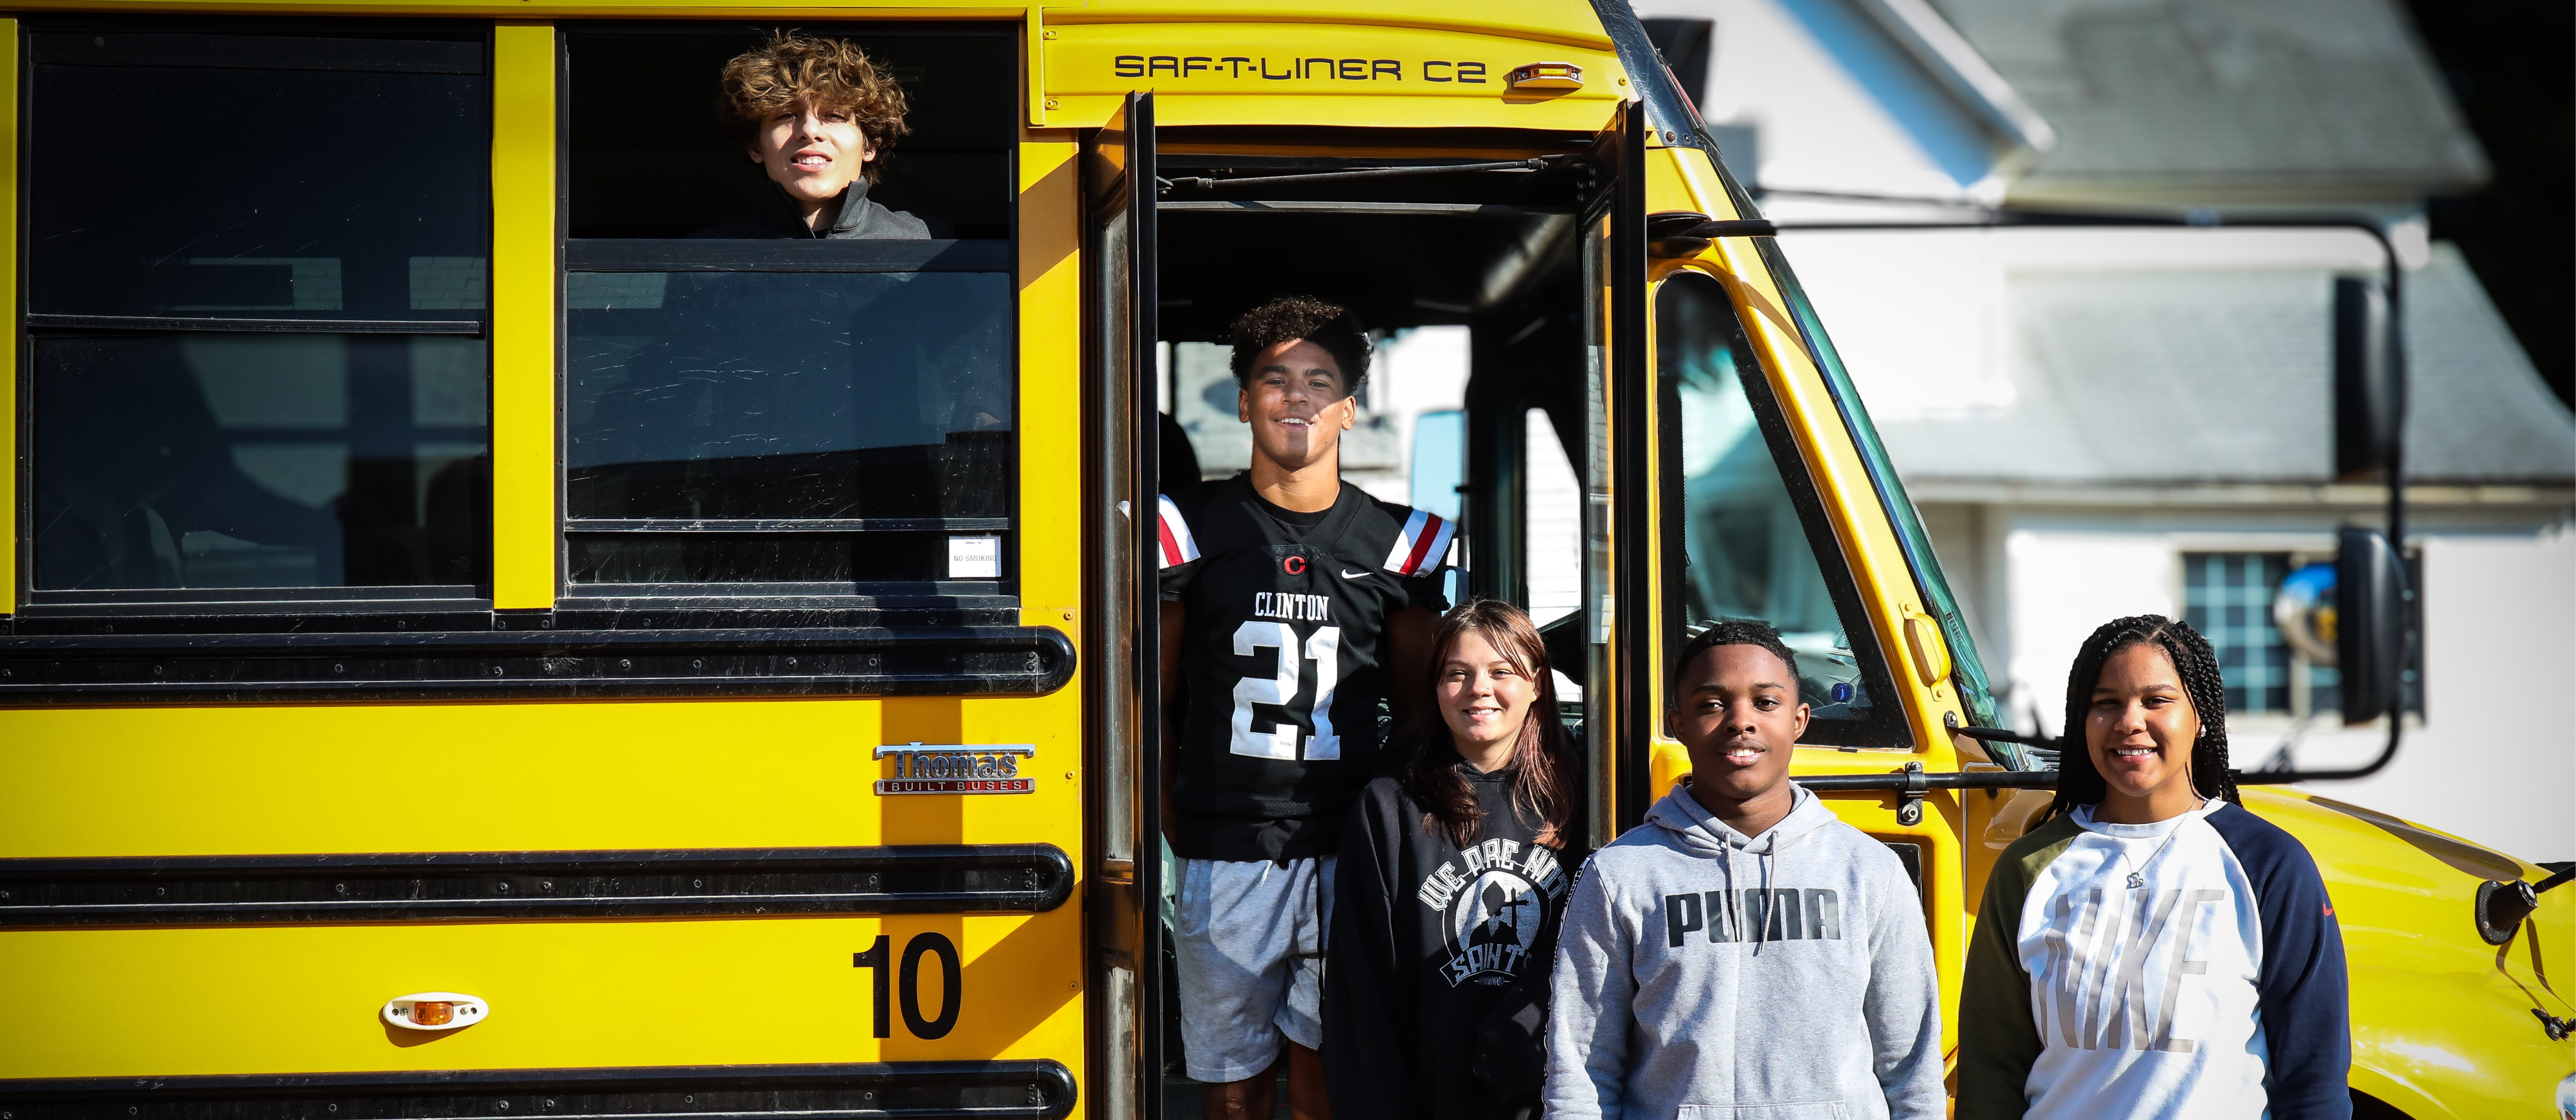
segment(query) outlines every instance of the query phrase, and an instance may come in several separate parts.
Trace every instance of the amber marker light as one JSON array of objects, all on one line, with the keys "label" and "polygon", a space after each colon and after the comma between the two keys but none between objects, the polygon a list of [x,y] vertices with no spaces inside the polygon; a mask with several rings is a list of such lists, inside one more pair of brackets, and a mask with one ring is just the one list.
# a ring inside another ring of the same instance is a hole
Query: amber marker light
[{"label": "amber marker light", "polygon": [[490,1004],[479,997],[450,992],[421,992],[394,998],[385,1004],[381,1013],[384,1022],[391,1026],[410,1030],[431,1031],[455,1030],[477,1024],[490,1014]]},{"label": "amber marker light", "polygon": [[1507,87],[1514,91],[1557,91],[1580,89],[1583,83],[1581,67],[1570,63],[1554,62],[1542,62],[1525,65],[1512,70],[1507,76]]}]

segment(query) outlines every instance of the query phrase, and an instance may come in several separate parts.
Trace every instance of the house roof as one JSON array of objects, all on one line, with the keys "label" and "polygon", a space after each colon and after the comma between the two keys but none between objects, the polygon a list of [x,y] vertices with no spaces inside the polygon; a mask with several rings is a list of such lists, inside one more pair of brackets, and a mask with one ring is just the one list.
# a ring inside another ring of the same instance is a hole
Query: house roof
[{"label": "house roof", "polygon": [[2484,179],[2487,163],[2392,0],[1930,0],[1947,20],[2055,130],[2058,140],[2011,188],[2015,199],[2216,204],[2271,201],[2378,200],[2409,204],[2423,195],[2463,189]]},{"label": "house roof", "polygon": [[[2204,483],[2322,484],[2332,482],[2330,274],[2317,268],[2015,269],[2006,280],[2008,402],[1943,414],[1889,416],[1878,424],[1898,468],[1909,480],[2097,485]],[[2547,390],[2456,250],[2437,243],[2429,265],[2408,275],[2405,301],[2410,398],[2405,451],[2410,482],[2568,486],[2576,481],[2576,416]]]}]

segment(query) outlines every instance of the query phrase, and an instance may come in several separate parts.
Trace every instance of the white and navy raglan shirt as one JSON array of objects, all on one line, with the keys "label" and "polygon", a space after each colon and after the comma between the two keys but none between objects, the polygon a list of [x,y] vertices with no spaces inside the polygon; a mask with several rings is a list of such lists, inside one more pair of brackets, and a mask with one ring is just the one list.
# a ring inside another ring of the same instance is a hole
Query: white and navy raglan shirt
[{"label": "white and navy raglan shirt", "polygon": [[2097,822],[2088,806],[2036,828],[2006,849],[1990,878],[1970,948],[1959,1019],[1958,1119],[2233,1118],[2291,1120],[2350,1117],[2347,975],[2339,927],[2314,861],[2295,837],[2234,804],[2213,800],[2199,809],[2159,823],[2132,825]]},{"label": "white and navy raglan shirt", "polygon": [[1382,502],[1346,482],[1328,510],[1300,513],[1261,500],[1245,474],[1163,495],[1158,510],[1162,599],[1180,603],[1185,618],[1179,650],[1183,689],[1177,710],[1174,853],[1189,858],[1241,861],[1315,858],[1336,852],[1345,814],[1379,770],[1379,705],[1389,689],[1384,632],[1389,615],[1408,608],[1447,609],[1442,577],[1454,531],[1450,522],[1428,512]]}]

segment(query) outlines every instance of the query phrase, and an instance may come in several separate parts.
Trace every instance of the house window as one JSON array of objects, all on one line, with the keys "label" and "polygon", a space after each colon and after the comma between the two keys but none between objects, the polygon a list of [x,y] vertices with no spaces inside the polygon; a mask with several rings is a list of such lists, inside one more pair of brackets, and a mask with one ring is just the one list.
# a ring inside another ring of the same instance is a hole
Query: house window
[{"label": "house window", "polygon": [[2276,553],[2193,553],[2185,555],[2185,620],[2207,638],[2218,658],[2230,713],[2285,713],[2293,711],[2291,682],[2294,656],[2271,616],[2271,601],[2288,569],[2288,555]]},{"label": "house window", "polygon": [[[2230,713],[2327,714],[2340,710],[2339,669],[2314,663],[2290,646],[2273,618],[2272,603],[2285,575],[2309,562],[2332,563],[2332,556],[2311,557],[2275,552],[2183,553],[2185,620],[2208,639],[2219,661]],[[2405,681],[2405,708],[2421,714],[2420,655],[2417,667],[2410,668]],[[2412,612],[2414,629],[2420,634],[2420,601]],[[2407,557],[2413,580],[2416,556]]]}]

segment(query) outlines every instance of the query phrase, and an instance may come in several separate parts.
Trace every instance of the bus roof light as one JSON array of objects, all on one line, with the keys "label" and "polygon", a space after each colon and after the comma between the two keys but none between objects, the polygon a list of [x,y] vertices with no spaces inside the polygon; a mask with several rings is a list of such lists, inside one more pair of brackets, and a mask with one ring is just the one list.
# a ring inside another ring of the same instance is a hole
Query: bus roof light
[{"label": "bus roof light", "polygon": [[1507,77],[1507,87],[1514,92],[1531,91],[1558,91],[1580,89],[1583,83],[1581,68],[1575,64],[1559,62],[1543,62],[1525,65],[1511,71]]}]

